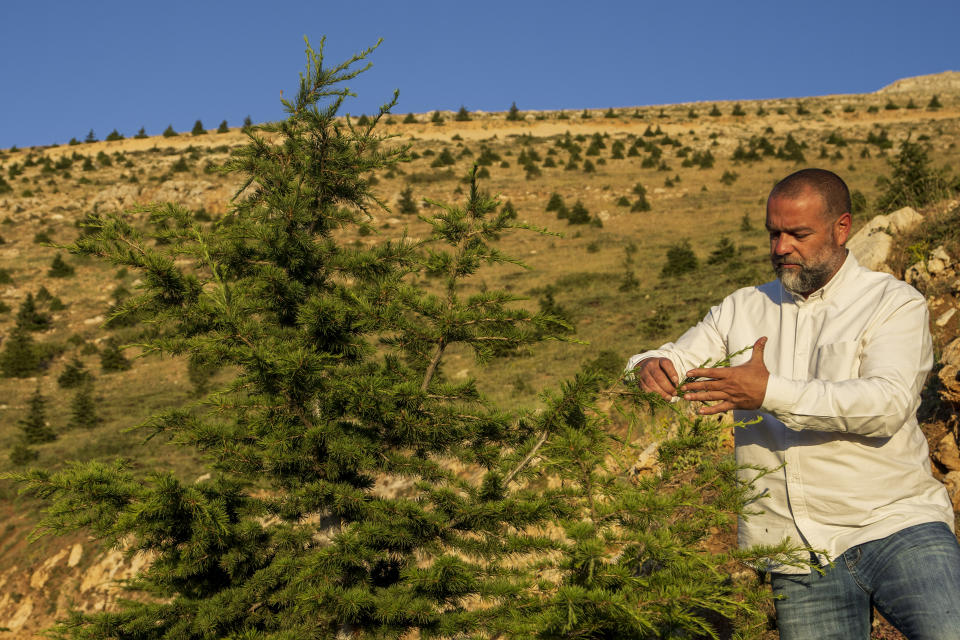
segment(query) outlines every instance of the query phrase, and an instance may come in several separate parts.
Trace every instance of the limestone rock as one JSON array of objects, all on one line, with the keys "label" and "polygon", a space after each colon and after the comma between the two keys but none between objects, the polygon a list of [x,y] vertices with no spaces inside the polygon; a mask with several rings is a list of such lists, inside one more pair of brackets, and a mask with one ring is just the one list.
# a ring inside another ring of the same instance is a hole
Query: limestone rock
[{"label": "limestone rock", "polygon": [[951,471],[944,477],[943,482],[948,492],[955,511],[960,511],[960,471]]},{"label": "limestone rock", "polygon": [[904,280],[908,283],[916,287],[926,284],[930,279],[930,274],[927,270],[925,262],[918,262],[908,268],[904,275]]},{"label": "limestone rock", "polygon": [[922,216],[910,207],[905,207],[889,214],[875,216],[855,235],[849,239],[846,246],[862,265],[874,270],[887,271],[886,263],[894,234],[906,231],[922,220]]},{"label": "limestone rock", "polygon": [[942,245],[934,249],[926,262],[926,268],[929,274],[933,275],[937,275],[941,273],[951,266],[952,262],[950,256],[946,252]]},{"label": "limestone rock", "polygon": [[139,185],[133,184],[117,184],[100,189],[90,201],[89,205],[93,210],[120,211],[131,208],[137,205],[142,189]]},{"label": "limestone rock", "polygon": [[940,392],[941,398],[945,401],[960,405],[960,338],[956,338],[946,346],[942,354],[940,360],[943,365],[938,374],[938,376],[943,386]]},{"label": "limestone rock", "polygon": [[957,309],[955,308],[950,308],[945,312],[937,319],[935,323],[937,327],[942,327],[946,326],[956,313]]},{"label": "limestone rock", "polygon": [[956,439],[952,433],[947,433],[939,442],[933,454],[934,459],[942,465],[951,471],[960,471],[960,450],[958,450]]}]

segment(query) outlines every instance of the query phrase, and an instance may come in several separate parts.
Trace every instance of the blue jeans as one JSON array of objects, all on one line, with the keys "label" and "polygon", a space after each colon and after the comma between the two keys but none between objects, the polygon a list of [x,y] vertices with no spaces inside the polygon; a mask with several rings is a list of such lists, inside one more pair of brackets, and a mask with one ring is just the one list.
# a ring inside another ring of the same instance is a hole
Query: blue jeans
[{"label": "blue jeans", "polygon": [[912,526],[882,539],[857,545],[844,552],[822,575],[815,570],[806,575],[772,574],[772,581],[777,617],[781,640],[869,640],[873,606],[910,640],[960,640],[960,544],[944,523],[936,522]]}]

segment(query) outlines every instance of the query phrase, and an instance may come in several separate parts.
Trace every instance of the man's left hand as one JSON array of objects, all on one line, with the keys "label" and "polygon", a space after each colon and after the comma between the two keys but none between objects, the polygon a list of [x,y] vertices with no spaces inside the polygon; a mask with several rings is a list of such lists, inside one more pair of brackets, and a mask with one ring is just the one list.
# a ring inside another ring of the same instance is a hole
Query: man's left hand
[{"label": "man's left hand", "polygon": [[767,341],[767,337],[760,337],[754,345],[750,360],[742,365],[734,367],[726,367],[693,369],[686,372],[687,378],[708,378],[684,384],[681,388],[687,400],[707,402],[716,400],[716,404],[701,407],[697,412],[702,415],[710,415],[724,412],[733,409],[759,409],[765,395],[769,372],[763,362],[764,347]]}]

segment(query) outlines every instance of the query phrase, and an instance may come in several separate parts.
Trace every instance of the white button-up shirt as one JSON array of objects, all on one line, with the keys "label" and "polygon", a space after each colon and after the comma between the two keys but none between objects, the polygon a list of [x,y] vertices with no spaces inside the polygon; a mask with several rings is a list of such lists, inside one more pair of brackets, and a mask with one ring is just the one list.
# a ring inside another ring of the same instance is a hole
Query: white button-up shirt
[{"label": "white button-up shirt", "polygon": [[[879,539],[916,524],[941,520],[953,529],[953,510],[944,486],[932,476],[927,444],[916,418],[922,388],[933,363],[926,300],[915,289],[889,275],[864,269],[849,252],[843,266],[825,286],[805,298],[786,291],[779,280],[738,290],[711,309],[704,319],[674,342],[630,358],[628,369],[648,357],[669,357],[680,376],[707,361],[715,362],[767,335],[763,361],[771,374],[760,411],[734,411],[736,420],[760,419],[759,423],[735,429],[737,462],[775,470],[765,476],[745,468],[740,477],[753,480],[760,495],[751,507],[763,513],[740,519],[738,533],[740,547],[776,543],[787,538],[827,552],[819,561],[831,560],[856,544]],[[771,563],[768,569],[792,574],[809,571]],[[743,364],[751,355],[749,350],[733,359],[732,365]]]}]

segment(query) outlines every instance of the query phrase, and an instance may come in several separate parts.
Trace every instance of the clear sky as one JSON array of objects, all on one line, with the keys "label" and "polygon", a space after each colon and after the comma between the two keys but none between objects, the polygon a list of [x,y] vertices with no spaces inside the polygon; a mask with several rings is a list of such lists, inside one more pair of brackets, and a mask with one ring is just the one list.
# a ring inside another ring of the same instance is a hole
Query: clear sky
[{"label": "clear sky", "polygon": [[327,1],[234,1],[0,0],[0,148],[62,143],[93,130],[100,139],[115,128],[128,137],[142,127],[153,136],[168,126],[188,132],[198,118],[210,129],[224,119],[237,127],[248,114],[255,123],[281,118],[280,91],[293,92],[304,63],[303,36],[316,45],[327,35],[326,57],[333,63],[384,38],[382,46],[372,55],[373,68],[350,85],[360,96],[345,107],[353,114],[370,113],[399,88],[398,114],[439,109],[506,110],[514,100],[520,109],[570,109],[619,107],[712,100],[768,98],[870,92],[903,77],[960,69],[960,0],[782,2],[777,0],[677,1],[459,0]]}]

